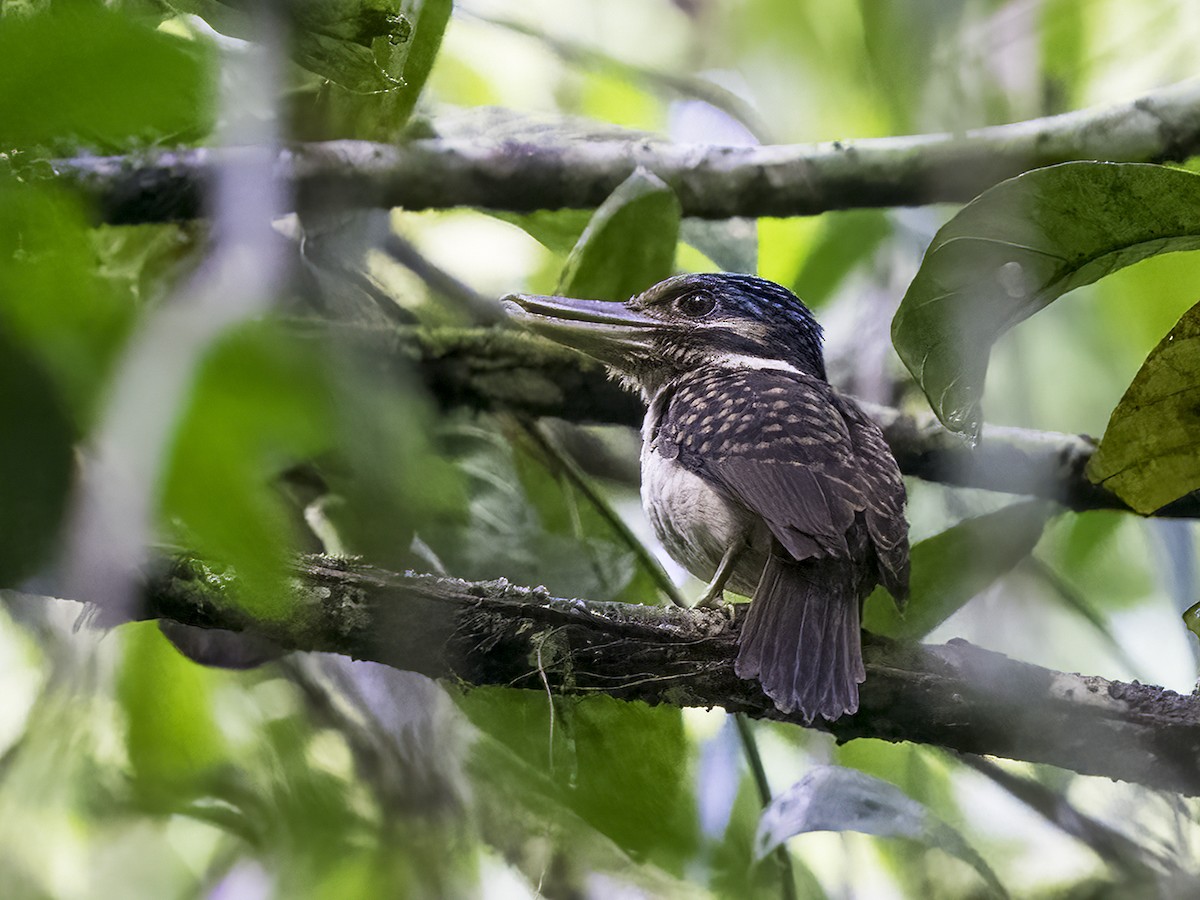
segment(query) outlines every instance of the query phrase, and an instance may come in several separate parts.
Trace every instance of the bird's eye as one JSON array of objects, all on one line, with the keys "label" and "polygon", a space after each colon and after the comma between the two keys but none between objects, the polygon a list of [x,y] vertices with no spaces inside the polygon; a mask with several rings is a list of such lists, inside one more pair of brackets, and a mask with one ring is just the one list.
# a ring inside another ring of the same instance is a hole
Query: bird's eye
[{"label": "bird's eye", "polygon": [[716,299],[707,293],[695,293],[682,296],[675,303],[676,309],[685,315],[692,317],[702,317],[712,312],[716,305]]}]

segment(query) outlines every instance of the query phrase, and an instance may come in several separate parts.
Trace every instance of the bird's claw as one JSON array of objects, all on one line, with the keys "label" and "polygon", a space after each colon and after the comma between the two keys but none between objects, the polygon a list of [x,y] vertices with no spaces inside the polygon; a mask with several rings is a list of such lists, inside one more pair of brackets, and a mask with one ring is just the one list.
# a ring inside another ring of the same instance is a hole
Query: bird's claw
[{"label": "bird's claw", "polygon": [[693,608],[711,610],[723,610],[729,605],[724,602],[724,590],[718,590],[716,591],[706,591],[695,604]]}]

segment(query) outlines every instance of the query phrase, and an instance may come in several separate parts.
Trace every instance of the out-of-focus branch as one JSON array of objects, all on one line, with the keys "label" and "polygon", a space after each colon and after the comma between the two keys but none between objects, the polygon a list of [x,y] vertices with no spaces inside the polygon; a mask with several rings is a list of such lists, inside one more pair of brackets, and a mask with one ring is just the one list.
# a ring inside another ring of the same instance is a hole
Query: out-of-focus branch
[{"label": "out-of-focus branch", "polygon": [[[393,146],[349,140],[297,145],[279,154],[276,171],[301,204],[334,196],[342,206],[420,209],[468,206],[519,212],[564,208],[594,208],[637,168],[644,166],[674,188],[686,216],[713,218],[810,215],[833,209],[899,206],[966,201],[998,182],[1032,168],[1070,160],[1181,161],[1200,151],[1200,80],[1188,80],[1126,103],[961,133],[881,138],[807,145],[725,146],[681,145],[647,140],[565,139],[424,139]],[[116,224],[188,219],[203,215],[201,200],[215,173],[245,150],[200,148],[117,157],[84,157],[54,161],[50,167],[59,180],[76,185],[91,196],[104,220]]]},{"label": "out-of-focus branch", "polygon": [[[644,408],[638,398],[608,379],[601,365],[574,352],[517,331],[454,329],[438,330],[402,329],[395,331],[359,331],[359,335],[381,351],[415,367],[434,396],[445,406],[460,406],[489,411],[513,411],[535,416],[550,416],[580,423],[640,426]],[[931,413],[904,413],[893,408],[863,403],[863,408],[878,423],[903,473],[931,481],[1051,499],[1073,510],[1104,509],[1130,510],[1116,495],[1089,481],[1083,472],[1096,444],[1085,436],[1000,426],[985,426],[979,446],[973,447],[941,426]],[[1160,517],[1200,517],[1200,500],[1190,495],[1157,512]]]},{"label": "out-of-focus branch", "polygon": [[[499,684],[580,695],[602,693],[629,700],[697,707],[718,706],[755,717],[796,721],[779,713],[755,682],[738,679],[733,670],[739,616],[721,612],[560,599],[503,581],[480,583],[388,572],[321,557],[310,557],[297,567],[292,612],[284,619],[258,619],[231,598],[228,578],[209,577],[198,563],[182,562],[147,590],[145,615],[201,626],[245,630],[265,637],[285,648],[332,651],[471,685]],[[921,742],[959,751],[1030,761],[1191,794],[1200,794],[1200,700],[1157,688],[1051,671],[958,641],[938,646],[907,645],[869,637],[864,646],[868,677],[862,689],[860,711],[829,726],[840,740],[864,737]]]}]

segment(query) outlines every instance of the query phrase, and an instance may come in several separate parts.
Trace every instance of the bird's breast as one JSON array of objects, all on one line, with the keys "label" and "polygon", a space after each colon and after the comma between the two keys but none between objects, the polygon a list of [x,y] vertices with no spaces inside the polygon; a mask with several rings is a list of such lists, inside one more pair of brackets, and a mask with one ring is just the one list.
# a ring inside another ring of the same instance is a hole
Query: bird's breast
[{"label": "bird's breast", "polygon": [[696,577],[706,581],[712,578],[726,550],[734,543],[749,542],[750,550],[734,570],[729,586],[735,592],[748,596],[753,593],[765,562],[770,543],[770,536],[764,522],[743,506],[725,497],[699,476],[689,471],[675,460],[663,456],[648,442],[643,446],[641,492],[644,507],[659,540],[670,555]]}]

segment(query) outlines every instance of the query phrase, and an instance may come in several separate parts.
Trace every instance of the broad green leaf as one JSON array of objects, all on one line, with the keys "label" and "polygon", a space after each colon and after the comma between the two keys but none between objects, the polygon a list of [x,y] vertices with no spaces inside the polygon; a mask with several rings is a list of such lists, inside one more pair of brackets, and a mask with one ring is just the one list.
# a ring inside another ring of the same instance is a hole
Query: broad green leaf
[{"label": "broad green leaf", "polygon": [[1150,513],[1200,487],[1200,304],[1189,309],[1169,333],[1151,352],[1113,412],[1098,449],[1087,465],[1087,476],[1112,491],[1141,513]]},{"label": "broad green leaf", "polygon": [[820,229],[816,235],[792,286],[795,293],[811,307],[819,307],[829,298],[850,272],[870,257],[892,230],[892,225],[885,212],[874,210],[850,210],[827,213],[820,218]]},{"label": "broad green leaf", "polygon": [[220,564],[232,566],[242,584],[238,599],[259,615],[283,617],[288,609],[285,581],[298,533],[273,482],[288,468],[332,447],[330,412],[318,401],[330,393],[323,370],[271,326],[245,328],[221,340],[199,369],[195,390],[184,410],[167,468],[162,500],[163,517],[180,532],[175,540]]},{"label": "broad green leaf", "polygon": [[109,149],[148,139],[184,136],[195,139],[210,129],[212,113],[209,56],[202,44],[181,39],[138,23],[133,18],[104,10],[100,5],[73,4],[68,11],[29,16],[0,17],[0,151],[16,146],[66,141],[86,141]]},{"label": "broad green leaf", "polygon": [[1156,254],[1200,248],[1200,176],[1156,165],[1074,162],[1031,171],[995,186],[967,205],[937,233],[893,321],[892,336],[897,351],[925,393],[935,413],[948,428],[977,438],[982,418],[980,403],[991,346],[1002,334],[1070,290]]},{"label": "broad green leaf", "polygon": [[680,203],[670,188],[656,176],[639,169],[621,183],[596,211],[569,256],[559,286],[559,293],[584,299],[625,300],[669,276],[672,270],[680,226]]},{"label": "broad green leaf", "polygon": [[912,569],[910,599],[904,614],[899,613],[888,595],[880,587],[868,599],[864,612],[864,628],[872,632],[899,639],[919,640],[987,587],[1008,572],[1032,551],[1053,511],[1051,504],[1040,501],[1022,501],[982,516],[966,520],[941,533],[916,544],[911,551]]},{"label": "broad green leaf", "polygon": [[[81,434],[86,431],[94,418],[112,365],[133,322],[136,307],[129,282],[106,271],[109,255],[96,245],[78,200],[42,184],[0,183],[0,329],[7,328],[12,339],[29,351],[53,380]],[[100,249],[101,265],[97,272],[96,257]]]},{"label": "broad green leaf", "polygon": [[[651,707],[639,702],[624,702],[603,695],[581,699],[549,698],[541,692],[496,688],[475,688],[459,696],[460,705],[476,727],[505,745],[532,768],[549,776],[539,790],[566,806],[638,859],[645,859],[679,875],[698,843],[691,773],[691,747],[685,733],[680,709],[664,705]],[[543,664],[554,665],[553,637],[547,640]]]},{"label": "broad green leaf", "polygon": [[156,807],[179,808],[199,794],[207,793],[205,783],[226,759],[225,743],[214,719],[211,697],[213,672],[188,660],[169,643],[154,623],[132,623],[121,628],[125,648],[118,684],[119,697],[126,717],[126,746],[140,798]]},{"label": "broad green leaf", "polygon": [[1004,897],[1007,893],[988,865],[960,834],[933,815],[928,809],[889,783],[855,770],[834,766],[815,766],[792,787],[775,797],[763,813],[756,839],[756,854],[761,860],[792,836],[816,831],[857,832],[879,836],[907,838],[944,851],[962,860],[975,869],[995,894]]},{"label": "broad green leaf", "polygon": [[[400,11],[401,0],[300,0],[285,7],[291,18],[292,56],[298,65],[354,92],[390,91],[405,83],[388,69],[391,49],[409,42],[412,29],[410,22]],[[217,31],[246,40],[257,37],[254,18],[244,4],[227,0],[167,0],[176,11],[198,15]]]},{"label": "broad green leaf", "polygon": [[0,511],[0,587],[15,587],[51,555],[64,512],[73,468],[74,430],[54,384],[34,357],[18,344],[0,319]]}]

